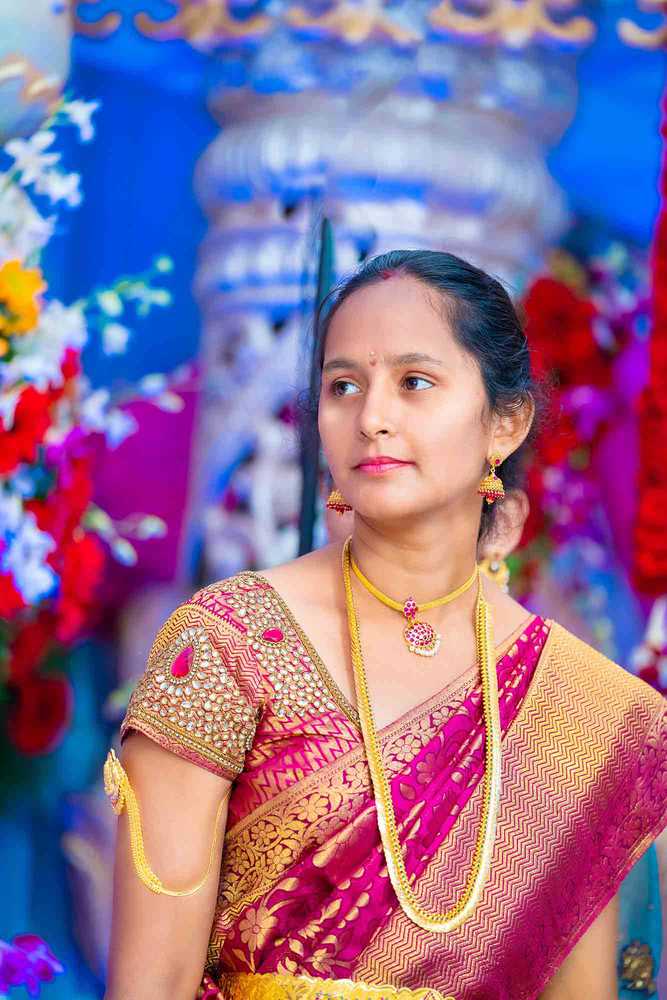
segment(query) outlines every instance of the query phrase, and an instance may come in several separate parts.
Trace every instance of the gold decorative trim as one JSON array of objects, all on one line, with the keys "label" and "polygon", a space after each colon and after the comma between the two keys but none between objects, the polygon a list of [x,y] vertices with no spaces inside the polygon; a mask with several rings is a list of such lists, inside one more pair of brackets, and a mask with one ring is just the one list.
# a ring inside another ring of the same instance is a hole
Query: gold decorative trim
[{"label": "gold decorative trim", "polygon": [[74,30],[79,34],[90,37],[103,38],[107,38],[119,28],[123,17],[119,11],[110,11],[100,16],[97,20],[91,21],[83,20],[75,9],[85,4],[86,5],[97,4],[101,0],[77,0],[73,17],[73,22]]},{"label": "gold decorative trim", "polygon": [[178,749],[184,746],[199,758],[202,764],[211,764],[206,768],[214,773],[231,780],[239,774],[243,764],[197,738],[192,736],[161,718],[140,708],[136,708],[128,719],[121,724],[120,735],[121,744],[129,731],[136,730],[151,738],[165,749],[178,753]]},{"label": "gold decorative trim", "polygon": [[[619,37],[629,45],[648,50],[656,50],[664,47],[667,43],[667,23],[663,22],[654,29],[645,29],[636,24],[628,18],[620,18],[617,25]],[[667,3],[663,0],[642,0],[641,6],[654,13],[667,14]]]},{"label": "gold decorative trim", "polygon": [[257,39],[268,34],[275,20],[263,14],[256,14],[242,20],[234,17],[230,14],[228,0],[200,0],[196,3],[186,0],[171,0],[172,4],[180,9],[169,18],[157,20],[144,11],[137,13],[134,18],[134,23],[137,30],[146,37],[159,41],[183,39],[189,42],[193,47],[206,49],[232,41],[241,41],[252,38]]},{"label": "gold decorative trim", "polygon": [[396,987],[389,985],[375,985],[349,979],[336,979],[312,977],[304,974],[293,975],[274,973],[235,973],[221,973],[220,991],[225,1000],[457,1000],[453,995],[445,995],[437,989],[426,987],[415,989]]},{"label": "gold decorative trim", "polygon": [[[451,0],[442,0],[428,15],[428,20],[434,29],[472,40],[508,44],[515,48],[522,48],[538,39],[546,39],[583,45],[594,38],[596,31],[594,23],[586,17],[578,16],[564,23],[552,20],[547,8],[556,5],[552,0],[524,0],[518,3],[513,0],[491,0],[480,14],[467,14],[456,8]],[[557,4],[560,9],[574,6],[577,0],[562,0]]]}]

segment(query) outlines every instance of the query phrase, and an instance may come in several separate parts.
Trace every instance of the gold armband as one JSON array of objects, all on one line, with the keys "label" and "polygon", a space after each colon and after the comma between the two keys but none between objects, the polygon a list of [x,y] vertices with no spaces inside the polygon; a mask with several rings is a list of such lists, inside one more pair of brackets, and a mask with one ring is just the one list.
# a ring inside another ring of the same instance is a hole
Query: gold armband
[{"label": "gold armband", "polygon": [[165,887],[160,879],[152,870],[145,854],[138,802],[127,775],[114,750],[110,748],[104,766],[104,791],[110,798],[114,812],[119,815],[127,808],[130,831],[130,844],[132,858],[135,870],[140,880],[154,893],[172,896],[190,896],[203,887],[210,874],[214,861],[219,834],[219,821],[223,805],[229,794],[230,789],[224,795],[218,808],[215,823],[214,836],[207,869],[204,875],[198,883],[190,888],[181,890],[172,890]]}]

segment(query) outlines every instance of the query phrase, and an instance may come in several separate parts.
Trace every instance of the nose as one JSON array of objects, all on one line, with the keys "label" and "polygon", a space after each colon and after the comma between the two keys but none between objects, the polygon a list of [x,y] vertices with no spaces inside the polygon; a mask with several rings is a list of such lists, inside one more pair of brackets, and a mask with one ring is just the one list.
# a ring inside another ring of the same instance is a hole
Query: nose
[{"label": "nose", "polygon": [[380,381],[376,381],[367,387],[363,403],[358,412],[358,424],[360,433],[363,437],[372,438],[380,434],[394,434],[393,419],[391,413],[391,402],[387,392],[383,387]]}]

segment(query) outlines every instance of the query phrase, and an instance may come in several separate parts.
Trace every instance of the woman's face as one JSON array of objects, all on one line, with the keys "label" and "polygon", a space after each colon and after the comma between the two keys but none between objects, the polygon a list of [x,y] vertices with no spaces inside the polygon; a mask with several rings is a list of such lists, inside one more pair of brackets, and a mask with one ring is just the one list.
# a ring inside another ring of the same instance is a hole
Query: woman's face
[{"label": "woman's face", "polygon": [[[352,294],[335,312],[326,339],[318,420],[322,444],[335,482],[347,500],[364,519],[382,521],[430,513],[479,515],[482,503],[476,489],[487,470],[491,429],[483,423],[486,401],[481,375],[474,359],[455,342],[449,323],[437,308],[438,294],[411,276],[396,275],[372,284]],[[397,459],[406,464],[386,466],[384,471],[362,463],[381,456]]]}]

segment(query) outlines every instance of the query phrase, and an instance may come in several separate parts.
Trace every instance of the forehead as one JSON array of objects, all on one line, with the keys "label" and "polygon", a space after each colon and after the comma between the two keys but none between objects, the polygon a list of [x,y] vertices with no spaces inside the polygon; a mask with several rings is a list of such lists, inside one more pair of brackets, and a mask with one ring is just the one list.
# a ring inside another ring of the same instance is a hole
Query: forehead
[{"label": "forehead", "polygon": [[417,339],[433,346],[435,342],[441,345],[452,339],[450,323],[440,294],[412,276],[396,275],[388,279],[374,282],[354,292],[338,307],[329,325],[326,344],[327,352],[352,341],[358,344],[362,338],[370,348],[389,347],[409,337],[411,349],[415,348]]}]

